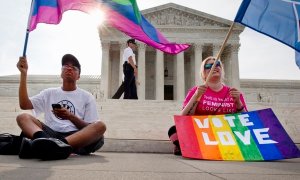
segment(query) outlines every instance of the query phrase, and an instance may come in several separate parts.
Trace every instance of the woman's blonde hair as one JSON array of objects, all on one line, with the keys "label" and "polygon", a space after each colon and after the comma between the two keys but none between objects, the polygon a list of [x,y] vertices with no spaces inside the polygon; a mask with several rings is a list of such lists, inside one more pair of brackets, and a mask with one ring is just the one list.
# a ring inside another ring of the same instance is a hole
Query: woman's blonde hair
[{"label": "woman's blonde hair", "polygon": [[[207,61],[212,60],[214,60],[215,62],[216,58],[212,56],[210,56],[205,59],[203,61],[200,67],[200,75],[204,83],[205,81],[206,83],[206,78],[204,72],[205,71],[204,67],[207,62]],[[225,74],[222,62],[220,60],[221,74],[221,82],[224,82],[225,78]]]}]

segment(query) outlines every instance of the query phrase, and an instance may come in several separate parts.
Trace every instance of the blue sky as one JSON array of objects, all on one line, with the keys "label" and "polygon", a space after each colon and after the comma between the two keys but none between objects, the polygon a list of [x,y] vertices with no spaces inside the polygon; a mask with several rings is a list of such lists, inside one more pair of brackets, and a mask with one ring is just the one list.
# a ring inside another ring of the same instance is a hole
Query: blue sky
[{"label": "blue sky", "polygon": [[[89,15],[79,12],[73,11],[69,11],[64,14],[62,21],[59,25],[51,25],[39,24],[36,29],[30,33],[27,54],[29,65],[29,74],[60,74],[60,60],[63,55],[67,53],[71,53],[78,57],[82,65],[82,74],[87,75],[100,75],[101,71],[101,44],[94,21]],[[239,53],[239,70],[241,79],[279,79],[300,80],[300,71],[295,63],[294,55],[294,51],[290,48],[272,39],[247,28],[240,36],[241,41],[241,45]],[[16,66],[18,59],[22,54],[25,37],[25,33],[31,0],[12,0],[6,1],[2,0],[0,3],[0,21],[2,24],[0,28],[0,37],[1,41],[0,48],[0,76],[18,74]],[[137,0],[139,7],[141,10],[157,6],[171,2],[213,15],[229,20],[233,20],[242,0],[155,0],[147,1]]]}]

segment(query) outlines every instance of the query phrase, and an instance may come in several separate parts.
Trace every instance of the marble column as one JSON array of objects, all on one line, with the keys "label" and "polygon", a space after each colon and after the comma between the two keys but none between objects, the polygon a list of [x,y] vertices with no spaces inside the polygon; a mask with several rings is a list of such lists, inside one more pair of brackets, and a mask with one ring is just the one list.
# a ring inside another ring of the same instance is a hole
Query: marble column
[{"label": "marble column", "polygon": [[109,60],[110,62],[109,55],[110,43],[108,42],[102,42],[102,59],[101,76],[100,94],[100,98],[106,99],[108,98],[109,86],[108,82],[109,78]]},{"label": "marble column", "polygon": [[141,100],[145,100],[145,94],[146,90],[145,86],[146,84],[145,79],[146,81],[145,74],[145,59],[146,45],[144,44],[138,44],[138,77],[137,81],[138,80],[140,84],[138,86],[137,84],[138,92],[138,99]]},{"label": "marble column", "polygon": [[195,61],[194,64],[194,74],[195,80],[194,84],[197,85],[203,84],[204,83],[200,75],[200,67],[203,59],[202,54],[203,48],[203,44],[195,44],[194,47],[194,58],[195,56],[194,61]]},{"label": "marble column", "polygon": [[232,77],[231,62],[231,48],[230,46],[232,45],[227,45],[224,50],[223,53],[224,57],[222,58],[222,62],[224,70],[225,75],[224,76],[225,80],[224,78],[224,83],[229,86],[233,85],[232,84],[232,82],[231,75]]},{"label": "marble column", "polygon": [[128,46],[125,44],[120,44],[120,56],[119,71],[119,84],[120,86],[123,80],[123,57],[124,49]]},{"label": "marble column", "polygon": [[162,51],[158,50],[156,50],[156,55],[155,72],[155,91],[155,99],[158,100],[164,100],[164,55]]},{"label": "marble column", "polygon": [[[216,57],[217,57],[218,54],[221,48],[221,45],[219,44],[214,44],[213,47],[213,56]],[[220,58],[221,60],[221,55]]]},{"label": "marble column", "polygon": [[182,101],[184,99],[185,95],[185,85],[184,66],[184,52],[182,52],[176,55],[176,85],[175,90],[176,94],[176,100],[178,101]]},{"label": "marble column", "polygon": [[235,44],[231,46],[231,60],[230,58],[231,64],[230,70],[232,73],[230,74],[232,74],[231,78],[232,86],[236,88],[240,89],[240,83],[239,70],[239,66],[238,53],[240,45],[239,44]]},{"label": "marble column", "polygon": [[[221,48],[221,45],[217,44],[214,44],[213,47],[213,56],[216,58],[217,57],[219,52]],[[224,66],[224,71],[226,71],[226,67],[228,63],[228,61],[224,63],[224,62],[221,56],[224,52],[223,51],[219,58],[219,60],[221,60]],[[224,82],[228,85],[230,84],[227,84],[227,79],[226,82]],[[225,75],[226,76],[226,72]],[[226,79],[228,78],[224,78]]]}]

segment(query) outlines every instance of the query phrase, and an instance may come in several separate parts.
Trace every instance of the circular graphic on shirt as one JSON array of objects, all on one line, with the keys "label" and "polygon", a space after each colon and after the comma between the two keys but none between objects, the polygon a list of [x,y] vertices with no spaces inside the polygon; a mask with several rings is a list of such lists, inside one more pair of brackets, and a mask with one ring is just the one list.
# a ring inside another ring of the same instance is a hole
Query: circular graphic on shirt
[{"label": "circular graphic on shirt", "polygon": [[[67,100],[63,100],[57,103],[59,104],[63,107],[61,108],[64,108],[68,110],[73,114],[75,115],[75,108],[73,104],[71,104],[73,103]],[[55,115],[56,117],[57,118],[61,120],[63,119]]]}]

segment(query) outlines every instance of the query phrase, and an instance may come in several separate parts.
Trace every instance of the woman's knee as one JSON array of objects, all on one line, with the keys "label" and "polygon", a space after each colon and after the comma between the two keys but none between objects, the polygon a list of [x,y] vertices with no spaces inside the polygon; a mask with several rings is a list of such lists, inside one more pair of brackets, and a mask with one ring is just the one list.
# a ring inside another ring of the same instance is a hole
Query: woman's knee
[{"label": "woman's knee", "polygon": [[174,134],[177,133],[176,126],[175,125],[171,127],[170,128],[168,132],[168,136],[170,137]]}]

